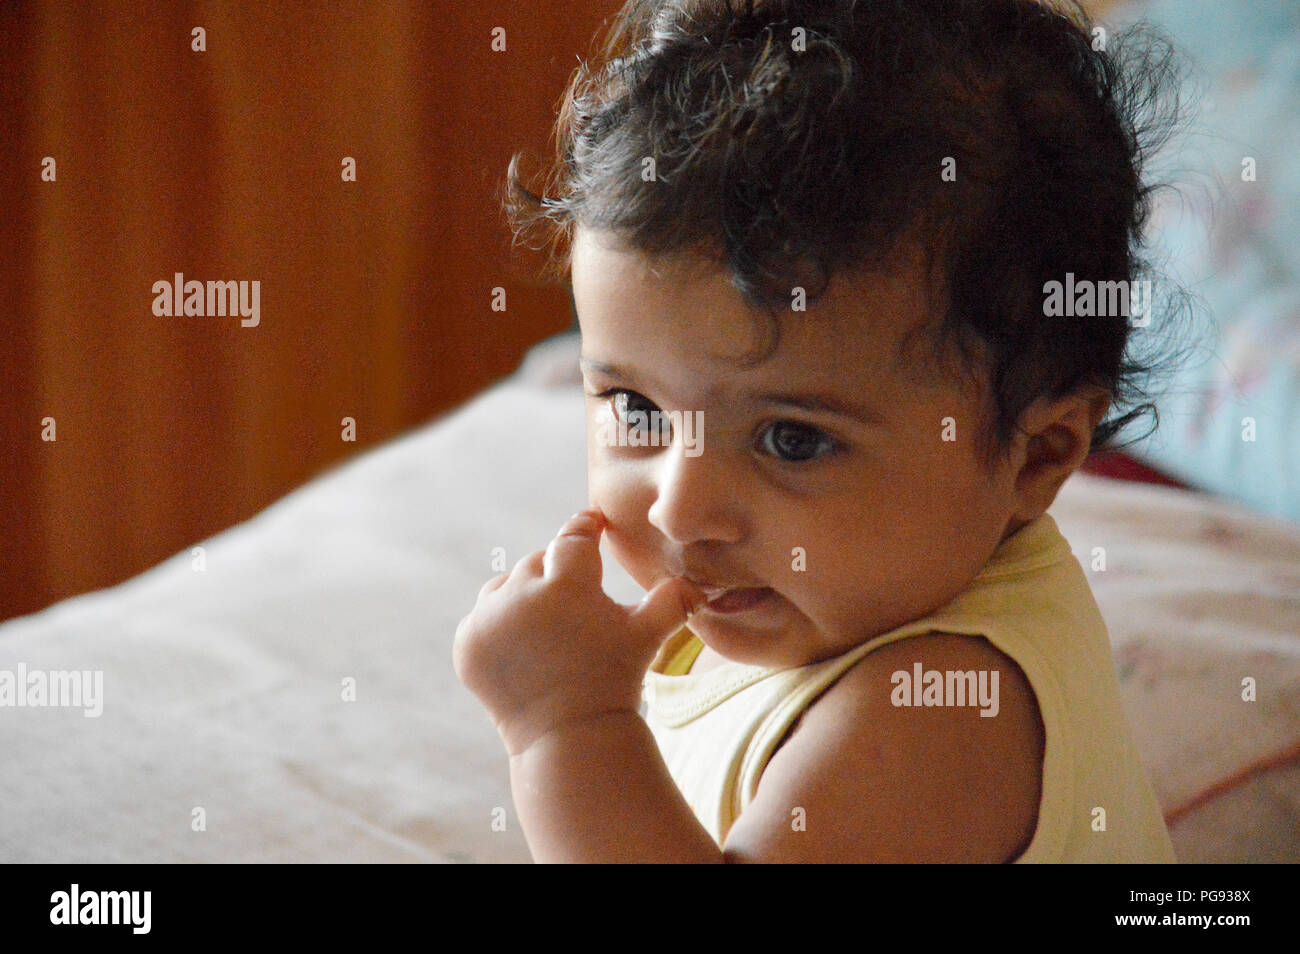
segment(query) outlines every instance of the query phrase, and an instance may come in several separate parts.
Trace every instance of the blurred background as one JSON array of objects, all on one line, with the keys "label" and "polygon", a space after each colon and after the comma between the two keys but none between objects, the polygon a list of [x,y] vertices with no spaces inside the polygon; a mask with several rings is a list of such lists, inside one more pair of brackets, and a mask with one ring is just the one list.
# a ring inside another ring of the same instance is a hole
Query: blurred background
[{"label": "blurred background", "polygon": [[[543,155],[565,80],[611,5],[590,0],[548,0],[526,3],[70,3],[55,1],[0,3],[0,134],[7,151],[0,168],[0,282],[9,315],[0,347],[4,399],[0,419],[0,619],[36,610],[61,598],[121,581],[259,510],[310,477],[455,405],[514,368],[530,345],[571,325],[569,291],[532,280],[537,261],[513,255],[495,195],[512,152],[526,148]],[[260,280],[260,325],[242,328],[239,317],[155,317],[151,287],[178,272],[188,280]],[[343,158],[355,158],[356,182],[342,181]],[[41,181],[44,157],[55,159],[55,182]],[[205,29],[206,51],[192,51],[194,27]],[[506,311],[493,310],[493,288],[504,288]],[[496,27],[505,29],[505,51],[491,48]],[[355,441],[344,441],[344,417],[355,419]],[[41,437],[54,418],[53,442]]]}]

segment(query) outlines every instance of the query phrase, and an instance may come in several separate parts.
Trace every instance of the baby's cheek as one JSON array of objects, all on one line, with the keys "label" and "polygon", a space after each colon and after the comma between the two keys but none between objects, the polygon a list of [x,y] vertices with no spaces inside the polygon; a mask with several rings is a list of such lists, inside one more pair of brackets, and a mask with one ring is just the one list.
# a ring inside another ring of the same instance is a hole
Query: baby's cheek
[{"label": "baby's cheek", "polygon": [[659,566],[657,557],[641,536],[627,532],[617,524],[611,524],[606,527],[605,537],[611,556],[639,585],[648,590],[652,588],[666,572],[665,568]]},{"label": "baby's cheek", "polygon": [[[611,536],[628,533],[635,527],[638,519],[644,521],[644,509],[638,514],[638,495],[627,469],[620,469],[607,461],[595,459],[589,462],[588,473],[588,489],[591,506],[600,507],[608,521],[606,533]],[[598,449],[597,454],[607,454],[607,449]]]},{"label": "baby's cheek", "polygon": [[853,606],[864,598],[870,599],[870,591],[878,589],[882,575],[879,561],[887,557],[880,542],[872,530],[845,518],[835,526],[806,527],[803,533],[793,532],[777,546],[772,586],[789,594],[812,615],[832,615],[851,614]]}]

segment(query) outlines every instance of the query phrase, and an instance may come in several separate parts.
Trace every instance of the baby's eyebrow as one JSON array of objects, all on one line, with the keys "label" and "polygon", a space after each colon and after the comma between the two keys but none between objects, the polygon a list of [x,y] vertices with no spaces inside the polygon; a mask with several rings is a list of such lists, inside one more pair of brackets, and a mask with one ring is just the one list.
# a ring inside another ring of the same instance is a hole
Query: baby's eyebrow
[{"label": "baby's eyebrow", "polygon": [[593,359],[580,355],[579,360],[580,365],[583,369],[592,370],[612,376],[621,377],[633,377],[629,371],[617,365]]},{"label": "baby's eyebrow", "polygon": [[762,403],[791,407],[811,412],[834,414],[851,418],[867,426],[888,428],[888,420],[884,414],[872,407],[849,400],[839,395],[819,393],[787,394],[759,394],[751,393],[746,395],[750,400]]},{"label": "baby's eyebrow", "polygon": [[[751,391],[739,394],[729,400],[739,399],[751,403],[774,405],[799,409],[813,413],[833,414],[850,418],[868,427],[889,428],[889,421],[883,413],[872,407],[833,393],[763,393]],[[639,377],[628,369],[618,365],[580,356],[580,365],[584,369],[635,382]]]}]

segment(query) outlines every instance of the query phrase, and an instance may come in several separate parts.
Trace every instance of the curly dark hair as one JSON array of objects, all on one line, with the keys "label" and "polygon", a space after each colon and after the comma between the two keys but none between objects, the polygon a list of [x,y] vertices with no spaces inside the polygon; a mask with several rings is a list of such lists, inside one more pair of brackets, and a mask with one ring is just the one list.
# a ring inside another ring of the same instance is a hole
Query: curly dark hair
[{"label": "curly dark hair", "polygon": [[992,395],[993,426],[979,435],[986,462],[1006,453],[1023,410],[1041,396],[1056,398],[1096,385],[1111,394],[1111,411],[1092,434],[1092,451],[1115,449],[1118,432],[1147,412],[1159,418],[1146,386],[1160,366],[1157,354],[1135,354],[1140,338],[1168,344],[1167,321],[1183,313],[1188,293],[1165,280],[1143,337],[1124,313],[1091,317],[1049,316],[1044,304],[1048,281],[1134,282],[1153,272],[1143,236],[1157,187],[1143,180],[1144,166],[1178,126],[1181,65],[1168,39],[1144,21],[1105,40],[1079,5],[1063,0],[629,0],[615,17],[594,63],[580,63],[565,92],[555,128],[556,158],[537,192],[525,185],[518,153],[511,159],[501,198],[518,244],[539,227],[550,236],[547,278],[568,272],[574,225],[611,233],[628,249],[652,256],[699,255],[723,267],[746,303],[768,321],[762,361],[776,346],[795,286],[814,302],[839,270],[887,267],[899,250],[919,247],[933,288],[942,290],[943,316],[921,328],[926,373],[965,374]]}]

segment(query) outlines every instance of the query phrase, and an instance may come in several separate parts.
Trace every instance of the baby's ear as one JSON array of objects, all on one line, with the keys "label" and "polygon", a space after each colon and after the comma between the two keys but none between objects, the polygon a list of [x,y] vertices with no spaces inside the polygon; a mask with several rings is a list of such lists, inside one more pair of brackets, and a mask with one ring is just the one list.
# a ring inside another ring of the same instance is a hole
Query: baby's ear
[{"label": "baby's ear", "polygon": [[[1085,444],[1089,443],[1093,432],[1108,410],[1111,402],[1111,393],[1097,386],[1080,390],[1056,399],[1041,397],[1031,404],[1021,415],[1019,433],[1031,446],[1035,438],[1052,439],[1058,443],[1082,436]],[[1032,445],[1028,455],[1033,456]],[[1062,447],[1062,453],[1068,448]],[[1086,448],[1081,463],[1087,452]]]},{"label": "baby's ear", "polygon": [[1022,503],[1017,513],[1030,519],[1046,510],[1067,478],[1082,465],[1090,452],[1093,433],[1109,407],[1110,394],[1103,389],[1094,388],[1079,391],[1057,399],[1039,398],[1021,415],[1020,438],[1024,442],[1021,468],[1016,478],[1016,489]]}]

